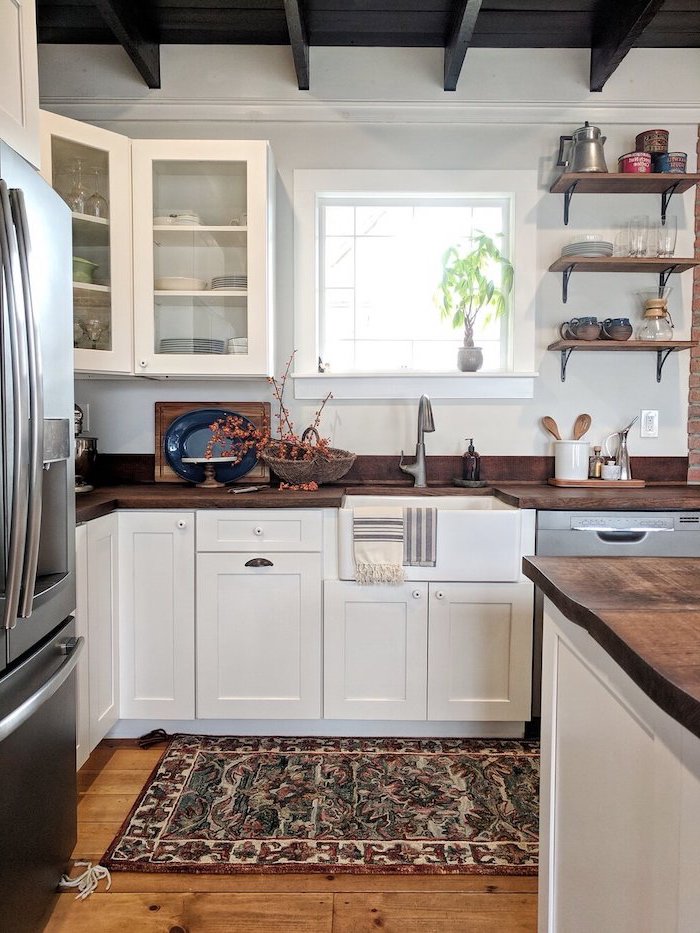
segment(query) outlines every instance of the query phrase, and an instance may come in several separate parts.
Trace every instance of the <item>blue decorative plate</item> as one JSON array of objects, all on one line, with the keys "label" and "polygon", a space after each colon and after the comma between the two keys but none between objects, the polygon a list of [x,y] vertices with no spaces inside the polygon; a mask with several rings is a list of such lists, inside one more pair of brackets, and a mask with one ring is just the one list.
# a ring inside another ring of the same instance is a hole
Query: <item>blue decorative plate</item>
[{"label": "blue decorative plate", "polygon": [[[203,458],[211,436],[211,424],[229,415],[239,417],[245,426],[252,425],[249,419],[232,410],[207,408],[189,412],[174,420],[165,433],[163,442],[165,455],[168,463],[179,476],[191,482],[200,483],[204,478],[204,467],[199,464],[182,462],[183,458]],[[215,474],[218,482],[229,483],[249,472],[257,463],[258,459],[254,450],[249,450],[240,462],[217,463]],[[213,457],[220,457],[222,452],[219,446],[215,445],[212,451]]]}]

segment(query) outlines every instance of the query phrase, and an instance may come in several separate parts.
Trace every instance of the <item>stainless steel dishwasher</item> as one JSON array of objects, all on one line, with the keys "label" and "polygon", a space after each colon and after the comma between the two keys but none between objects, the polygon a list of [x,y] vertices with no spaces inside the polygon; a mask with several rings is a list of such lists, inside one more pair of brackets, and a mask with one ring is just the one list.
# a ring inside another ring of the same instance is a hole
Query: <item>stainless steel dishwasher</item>
[{"label": "stainless steel dishwasher", "polygon": [[[679,512],[619,511],[538,511],[536,527],[536,555],[541,556],[590,557],[700,557],[700,511]],[[540,716],[543,598],[541,592],[536,588],[533,643],[533,719]]]}]

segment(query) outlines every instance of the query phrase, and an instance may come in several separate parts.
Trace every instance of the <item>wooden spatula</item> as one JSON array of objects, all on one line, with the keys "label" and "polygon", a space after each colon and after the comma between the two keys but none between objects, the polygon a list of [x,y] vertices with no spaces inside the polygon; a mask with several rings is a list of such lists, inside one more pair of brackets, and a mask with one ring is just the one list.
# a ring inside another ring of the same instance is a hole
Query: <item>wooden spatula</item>
[{"label": "wooden spatula", "polygon": [[561,436],[556,422],[551,416],[542,416],[541,422],[546,431],[548,431],[556,440],[561,440]]},{"label": "wooden spatula", "polygon": [[589,414],[584,413],[577,416],[573,430],[573,440],[580,440],[589,429],[591,425],[592,420]]}]

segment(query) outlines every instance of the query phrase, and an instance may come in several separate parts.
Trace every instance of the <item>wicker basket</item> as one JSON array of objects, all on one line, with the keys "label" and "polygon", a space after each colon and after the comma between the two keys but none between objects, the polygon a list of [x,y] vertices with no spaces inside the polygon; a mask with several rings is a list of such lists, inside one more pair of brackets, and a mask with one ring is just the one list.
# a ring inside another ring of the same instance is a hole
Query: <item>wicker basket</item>
[{"label": "wicker basket", "polygon": [[[320,484],[329,483],[336,481],[346,474],[356,460],[356,455],[345,450],[334,448],[328,448],[329,457],[318,454],[309,460],[294,460],[272,455],[265,450],[261,451],[260,457],[281,480],[290,484],[297,485],[313,482]],[[312,431],[318,440],[318,433],[313,429],[307,429],[302,436],[303,442]],[[287,442],[281,442],[275,441],[274,448],[278,449],[280,443],[293,447]]]}]

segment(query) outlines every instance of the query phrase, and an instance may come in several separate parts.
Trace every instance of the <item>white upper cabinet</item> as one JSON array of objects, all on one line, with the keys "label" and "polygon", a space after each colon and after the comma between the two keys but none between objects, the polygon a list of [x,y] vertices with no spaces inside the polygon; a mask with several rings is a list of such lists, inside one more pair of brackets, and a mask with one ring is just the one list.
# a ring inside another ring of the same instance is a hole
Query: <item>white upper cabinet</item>
[{"label": "white upper cabinet", "polygon": [[42,174],[71,206],[73,241],[74,364],[77,373],[133,373],[130,140],[124,136],[47,112],[41,112]]},{"label": "white upper cabinet", "polygon": [[207,376],[265,376],[271,374],[272,250],[272,200],[270,194],[274,176],[269,145],[262,141],[136,140],[132,142],[133,174],[135,335],[135,372],[142,375]]},{"label": "white upper cabinet", "polygon": [[38,72],[35,5],[34,0],[0,0],[0,138],[35,166],[40,166],[39,113]]}]

